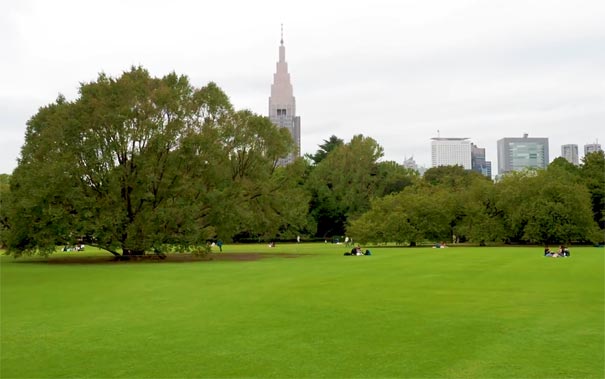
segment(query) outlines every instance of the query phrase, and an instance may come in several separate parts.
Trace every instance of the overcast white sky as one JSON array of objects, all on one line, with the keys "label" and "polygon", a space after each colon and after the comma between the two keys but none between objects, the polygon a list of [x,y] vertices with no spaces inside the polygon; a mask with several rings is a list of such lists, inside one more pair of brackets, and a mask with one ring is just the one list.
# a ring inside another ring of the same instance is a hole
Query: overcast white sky
[{"label": "overcast white sky", "polygon": [[335,135],[347,141],[358,133],[375,138],[385,151],[385,159],[400,162],[413,155],[418,164],[430,167],[430,140],[440,130],[441,137],[468,137],[486,152],[496,174],[496,140],[506,137],[549,137],[551,160],[560,155],[561,144],[578,143],[581,152],[585,143],[605,143],[605,1],[507,0],[486,1],[424,0],[390,1],[273,1],[223,0],[219,1],[57,0],[0,0],[0,173],[11,173],[16,166],[28,119],[61,93],[71,100],[76,99],[79,82],[95,80],[100,71],[116,77],[134,65],[141,65],[158,77],[173,71],[187,75],[197,88],[213,80],[227,93],[235,107],[266,115],[272,79],[278,55],[281,22],[284,26],[284,42],[301,124],[302,153],[314,153],[323,140]]}]

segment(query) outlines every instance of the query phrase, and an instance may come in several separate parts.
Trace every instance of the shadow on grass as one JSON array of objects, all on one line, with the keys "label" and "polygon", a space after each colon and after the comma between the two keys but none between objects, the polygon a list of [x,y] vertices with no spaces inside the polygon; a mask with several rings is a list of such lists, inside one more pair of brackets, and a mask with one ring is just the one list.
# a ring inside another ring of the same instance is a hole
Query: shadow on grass
[{"label": "shadow on grass", "polygon": [[41,258],[34,258],[28,257],[15,259],[12,263],[29,264],[57,264],[61,265],[82,264],[130,264],[153,263],[162,263],[166,262],[171,263],[206,262],[226,261],[239,262],[245,262],[256,261],[268,258],[298,258],[304,256],[313,256],[309,254],[271,253],[213,253],[202,256],[182,253],[184,254],[168,254],[163,258],[150,254],[142,256],[136,256],[126,260],[119,257],[97,255],[93,256],[68,256]]}]

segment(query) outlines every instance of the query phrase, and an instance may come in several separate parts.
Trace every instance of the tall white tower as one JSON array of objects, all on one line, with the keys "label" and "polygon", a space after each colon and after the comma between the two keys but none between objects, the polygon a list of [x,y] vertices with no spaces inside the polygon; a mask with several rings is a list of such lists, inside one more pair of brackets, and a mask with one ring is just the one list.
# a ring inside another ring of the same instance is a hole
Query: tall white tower
[{"label": "tall white tower", "polygon": [[285,60],[285,47],[283,41],[283,25],[282,25],[280,45],[279,48],[279,59],[276,65],[276,70],[271,87],[271,95],[269,98],[269,118],[276,126],[287,128],[290,132],[294,141],[296,150],[292,153],[280,160],[279,165],[285,165],[291,163],[295,158],[300,156],[300,117],[296,115],[296,104],[287,64]]}]

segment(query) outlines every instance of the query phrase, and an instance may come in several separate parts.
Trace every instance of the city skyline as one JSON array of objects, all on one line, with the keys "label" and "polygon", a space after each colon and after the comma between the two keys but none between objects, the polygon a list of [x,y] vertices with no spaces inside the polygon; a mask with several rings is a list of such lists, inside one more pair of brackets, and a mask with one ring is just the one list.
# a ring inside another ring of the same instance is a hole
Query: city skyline
[{"label": "city skyline", "polygon": [[605,2],[583,1],[582,6],[566,1],[503,2],[445,1],[352,1],[346,6],[316,1],[282,3],[275,1],[214,3],[202,4],[178,0],[169,4],[160,1],[92,2],[25,0],[0,3],[0,39],[4,42],[0,70],[0,173],[12,173],[24,139],[27,120],[61,93],[69,100],[76,99],[79,83],[95,80],[101,71],[115,78],[133,65],[146,67],[154,77],[174,72],[188,76],[197,88],[213,81],[227,93],[236,109],[249,109],[260,115],[266,115],[268,85],[275,66],[275,48],[279,43],[281,22],[288,47],[288,61],[295,79],[297,111],[304,119],[300,154],[313,153],[333,134],[346,141],[358,133],[373,138],[385,149],[384,159],[400,163],[412,156],[419,166],[431,167],[430,140],[440,131],[442,137],[468,137],[476,145],[486,149],[486,159],[496,165],[497,140],[525,134],[549,139],[551,160],[557,157],[562,145],[600,143],[605,139],[605,54],[602,43],[605,38]]}]

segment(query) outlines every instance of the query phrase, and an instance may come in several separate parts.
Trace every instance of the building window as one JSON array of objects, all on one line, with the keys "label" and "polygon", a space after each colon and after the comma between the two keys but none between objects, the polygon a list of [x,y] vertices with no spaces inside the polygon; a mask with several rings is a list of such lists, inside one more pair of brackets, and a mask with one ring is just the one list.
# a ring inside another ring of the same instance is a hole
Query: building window
[{"label": "building window", "polygon": [[280,116],[286,116],[286,109],[277,109],[277,115]]}]

